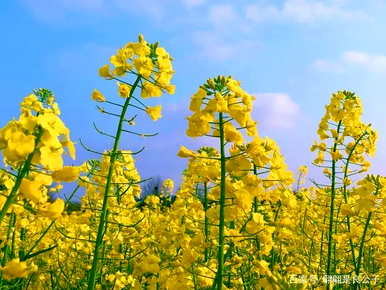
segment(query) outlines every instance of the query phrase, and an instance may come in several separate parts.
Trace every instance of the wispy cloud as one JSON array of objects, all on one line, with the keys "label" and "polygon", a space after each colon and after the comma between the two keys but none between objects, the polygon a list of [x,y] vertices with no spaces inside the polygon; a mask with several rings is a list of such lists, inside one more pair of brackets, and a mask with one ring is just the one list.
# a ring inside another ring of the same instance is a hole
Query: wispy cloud
[{"label": "wispy cloud", "polygon": [[74,12],[96,12],[103,13],[106,4],[106,0],[57,0],[53,1],[47,0],[19,0],[25,7],[29,9],[34,16],[41,20],[50,22],[55,21],[62,21],[66,15],[69,11]]},{"label": "wispy cloud", "polygon": [[342,59],[344,63],[360,66],[367,69],[368,71],[377,72],[386,72],[386,56],[384,55],[370,54],[364,52],[356,51],[347,51],[342,55]]},{"label": "wispy cloud", "polygon": [[335,63],[327,60],[319,59],[315,61],[314,62],[312,66],[316,69],[320,71],[329,72],[335,72],[339,73],[344,71],[344,69],[343,65],[339,63]]},{"label": "wispy cloud", "polygon": [[281,6],[269,4],[263,2],[247,5],[245,9],[245,15],[247,19],[258,23],[267,21],[280,22],[313,23],[322,21],[339,20],[352,20],[360,18],[368,18],[368,16],[362,11],[348,9],[343,1],[325,1],[303,0],[285,0]]},{"label": "wispy cloud", "polygon": [[175,4],[176,0],[164,0],[160,1],[156,0],[145,0],[147,1],[139,0],[109,0],[111,1],[103,0],[107,2],[106,5],[112,12],[112,13],[116,13],[118,11],[123,11],[130,15],[130,14],[147,16],[157,20],[158,21],[166,20],[169,16],[169,12],[171,9],[171,5]]},{"label": "wispy cloud", "polygon": [[229,36],[220,32],[214,31],[197,31],[193,33],[193,42],[199,50],[201,55],[208,59],[216,62],[228,60],[235,56],[239,59],[250,56],[255,50],[259,48],[259,43],[256,41],[245,39],[237,39],[237,41]]},{"label": "wispy cloud", "polygon": [[[146,17],[161,27],[168,27],[174,30],[180,29],[184,31],[181,37],[191,42],[196,49],[194,53],[216,62],[229,60],[236,56],[242,58],[260,47],[260,38],[255,29],[261,22],[298,23],[316,23],[322,21],[339,21],[366,18],[366,14],[361,11],[350,9],[346,1],[336,0],[284,0],[277,4],[270,1],[257,0],[252,2],[243,0],[236,4],[228,1],[189,0],[96,0],[18,0],[37,17],[43,21],[69,23],[68,16],[72,16],[74,12],[79,15],[86,14],[91,17],[80,18],[83,19],[98,19],[102,16],[107,18],[122,14]],[[328,65],[319,63],[319,67]]]},{"label": "wispy cloud", "polygon": [[[176,19],[184,19],[187,23],[199,12],[201,24],[222,25],[231,30],[242,29],[264,22],[316,23],[322,21],[340,21],[366,19],[371,18],[363,11],[350,8],[349,1],[333,0],[322,1],[318,0],[285,0],[278,4],[272,4],[268,1],[259,0],[254,2],[242,1],[236,4],[220,1],[215,4],[206,0],[135,0],[18,0],[39,19],[53,21],[62,19],[72,12],[97,13],[104,15],[115,15],[123,11],[129,14],[149,16],[167,23]],[[198,12],[192,14],[192,11]]]},{"label": "wispy cloud", "polygon": [[287,94],[283,93],[257,93],[253,94],[256,98],[254,105],[254,110],[253,114],[254,118],[260,122],[260,123],[269,127],[285,129],[293,127],[295,125],[297,116],[300,112],[300,108],[298,104]]},{"label": "wispy cloud", "polygon": [[193,42],[200,50],[202,55],[212,60],[221,61],[228,59],[235,54],[236,48],[222,39],[216,34],[209,31],[196,31],[193,35]]},{"label": "wispy cloud", "polygon": [[267,4],[253,4],[246,6],[245,11],[245,13],[246,19],[256,23],[263,22],[271,20],[275,20],[280,19],[280,16],[281,12],[279,8],[275,6]]},{"label": "wispy cloud", "polygon": [[225,25],[233,22],[237,20],[238,17],[236,12],[233,6],[229,4],[222,4],[218,5],[213,5],[209,10],[209,20],[215,25]]},{"label": "wispy cloud", "polygon": [[19,0],[25,7],[31,11],[34,16],[41,20],[52,22],[60,21],[73,12],[91,13],[95,13],[98,15],[115,15],[118,13],[124,12],[129,14],[149,16],[158,20],[169,18],[171,13],[175,11],[173,5],[182,4],[177,7],[182,7],[187,9],[197,7],[205,3],[205,0],[164,0],[160,1],[156,0],[149,0],[145,1],[139,0],[54,0]]},{"label": "wispy cloud", "polygon": [[189,8],[198,6],[202,5],[207,1],[203,0],[182,0],[183,3],[188,7],[189,7]]},{"label": "wispy cloud", "polygon": [[[202,55],[215,61],[224,61],[236,56],[241,58],[260,46],[259,37],[255,34],[254,29],[262,22],[273,23],[288,23],[292,24],[317,23],[325,23],[369,19],[368,15],[362,11],[351,9],[346,1],[338,0],[319,1],[315,0],[285,0],[280,4],[271,4],[271,1],[257,1],[252,4],[249,2],[242,2],[237,5],[228,3],[224,4],[207,4],[207,15],[202,15],[202,22],[208,24],[204,32],[201,30],[193,32],[192,37],[193,41],[197,46]],[[319,66],[327,65],[320,63]],[[251,35],[256,36],[251,39]],[[337,66],[335,69],[340,70]]]},{"label": "wispy cloud", "polygon": [[386,72],[386,55],[376,54],[370,54],[365,52],[359,51],[346,51],[336,60],[328,60],[320,59],[313,62],[313,67],[321,71],[332,72],[342,72],[346,71],[351,67],[355,67],[359,68],[364,69],[369,72],[382,73]]}]

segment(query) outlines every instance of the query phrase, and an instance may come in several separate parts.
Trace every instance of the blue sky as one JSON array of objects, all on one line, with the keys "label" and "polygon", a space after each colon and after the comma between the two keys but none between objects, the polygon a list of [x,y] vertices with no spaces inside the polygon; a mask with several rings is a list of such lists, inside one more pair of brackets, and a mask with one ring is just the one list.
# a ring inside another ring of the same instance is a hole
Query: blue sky
[{"label": "blue sky", "polygon": [[[136,39],[141,32],[149,42],[159,41],[174,57],[176,94],[153,100],[151,104],[163,103],[165,117],[155,124],[144,116],[137,125],[146,132],[160,131],[160,136],[146,140],[131,136],[124,137],[122,147],[135,150],[146,144],[146,149],[136,162],[143,177],[159,176],[178,179],[184,167],[186,161],[175,157],[180,145],[196,148],[209,142],[201,139],[192,140],[184,136],[189,99],[200,84],[208,78],[220,74],[231,75],[240,81],[245,89],[256,96],[254,118],[258,121],[260,135],[272,137],[279,143],[290,167],[294,169],[303,164],[309,165],[312,158],[309,148],[315,138],[317,125],[332,92],[342,89],[352,90],[362,97],[364,105],[364,119],[379,130],[378,154],[373,163],[373,172],[386,173],[386,148],[385,110],[386,106],[386,0],[353,1],[337,0],[318,1],[313,0],[250,1],[181,0],[17,0],[0,2],[1,62],[1,106],[0,125],[17,116],[18,106],[22,98],[35,88],[45,87],[54,91],[62,111],[63,119],[71,130],[74,141],[81,138],[91,147],[101,150],[109,148],[110,142],[95,133],[92,128],[93,120],[104,129],[113,131],[115,119],[107,119],[99,114],[90,98],[91,91],[96,88],[115,98],[116,84],[97,77],[97,71],[120,46]],[[78,164],[88,158],[96,158],[78,146]]]}]

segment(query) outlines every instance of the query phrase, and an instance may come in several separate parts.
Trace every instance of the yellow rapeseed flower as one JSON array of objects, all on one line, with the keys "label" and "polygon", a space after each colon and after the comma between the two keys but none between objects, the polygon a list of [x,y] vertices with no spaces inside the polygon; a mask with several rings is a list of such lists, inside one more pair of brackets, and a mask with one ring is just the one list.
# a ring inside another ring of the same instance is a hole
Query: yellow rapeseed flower
[{"label": "yellow rapeseed flower", "polygon": [[48,217],[52,219],[56,219],[56,218],[60,217],[60,216],[64,210],[65,204],[63,200],[61,199],[57,199],[52,203],[47,203],[40,207],[39,211],[42,216]]},{"label": "yellow rapeseed flower", "polygon": [[155,121],[162,117],[161,110],[162,110],[162,106],[160,105],[159,105],[152,107],[148,107],[146,108],[146,112],[150,117],[153,121]]},{"label": "yellow rapeseed flower", "polygon": [[172,179],[168,178],[167,180],[166,178],[163,182],[163,187],[169,191],[173,191],[174,187],[174,181]]},{"label": "yellow rapeseed flower", "polygon": [[128,85],[123,83],[118,82],[117,85],[118,83],[118,92],[121,97],[126,98],[129,96],[131,90],[131,86]]},{"label": "yellow rapeseed flower", "polygon": [[106,100],[102,93],[99,90],[95,89],[94,89],[92,93],[92,99],[98,102],[105,102]]},{"label": "yellow rapeseed flower", "polygon": [[177,156],[184,158],[193,157],[197,156],[196,155],[196,153],[190,150],[184,146],[181,146],[178,153],[177,152]]},{"label": "yellow rapeseed flower", "polygon": [[66,166],[61,169],[53,172],[52,175],[53,180],[57,182],[71,182],[77,180],[78,176],[79,178],[80,168],[78,167],[70,166]]},{"label": "yellow rapeseed flower", "polygon": [[107,64],[103,66],[99,69],[99,75],[104,78],[112,78],[112,76],[110,72],[110,69],[108,64]]},{"label": "yellow rapeseed flower", "polygon": [[14,259],[10,261],[9,260],[5,266],[0,268],[0,269],[3,273],[3,277],[7,280],[9,280],[17,278],[21,278],[25,277],[29,274],[30,270],[26,262],[22,262],[21,263],[19,259]]}]

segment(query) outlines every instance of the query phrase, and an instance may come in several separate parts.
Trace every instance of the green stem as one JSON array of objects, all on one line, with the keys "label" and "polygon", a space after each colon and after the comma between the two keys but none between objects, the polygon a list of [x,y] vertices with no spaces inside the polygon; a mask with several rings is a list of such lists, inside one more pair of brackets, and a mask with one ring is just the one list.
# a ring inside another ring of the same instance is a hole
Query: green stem
[{"label": "green stem", "polygon": [[23,261],[27,260],[27,256],[28,258],[32,252],[44,237],[48,232],[53,225],[54,225],[55,221],[52,221],[46,228],[40,236],[35,242],[32,247],[28,250],[26,254],[21,257],[21,261]]},{"label": "green stem", "polygon": [[355,271],[357,276],[359,275],[361,266],[361,262],[363,254],[363,251],[365,243],[365,239],[370,222],[371,216],[372,216],[372,212],[369,212],[367,217],[365,226],[361,240],[361,242],[358,255],[358,260],[356,264],[356,269]]},{"label": "green stem", "polygon": [[140,76],[137,76],[136,80],[131,88],[129,96],[126,99],[121,112],[119,121],[115,137],[113,148],[110,154],[110,161],[109,166],[104,193],[102,207],[100,216],[97,236],[95,244],[93,259],[88,281],[88,290],[94,290],[95,288],[100,249],[102,245],[103,239],[106,229],[106,223],[108,204],[108,200],[110,187],[112,180],[113,171],[121,136],[122,132],[122,128],[126,113],[132,96],[134,91],[138,84],[141,78]]},{"label": "green stem", "polygon": [[[336,179],[336,159],[335,161],[333,157],[332,160],[332,166],[331,187],[331,197],[330,204],[329,221],[328,242],[327,266],[326,272],[327,276],[331,275],[331,259],[332,255],[333,237],[334,214],[335,199],[336,191],[335,187]],[[335,139],[334,145],[333,148],[333,152],[335,153],[337,149],[339,133],[342,122],[340,121],[339,121],[337,129],[337,133],[338,135]],[[330,289],[329,278],[328,276],[327,278],[327,290]]]},{"label": "green stem", "polygon": [[314,247],[314,239],[311,239],[311,242],[308,260],[308,265],[309,269],[312,269],[312,255]]},{"label": "green stem", "polygon": [[223,286],[223,279],[224,257],[224,244],[225,214],[225,202],[226,182],[225,184],[226,178],[226,166],[225,145],[224,138],[225,140],[224,132],[223,113],[219,113],[219,124],[220,146],[220,162],[221,170],[220,193],[219,225],[218,248],[218,267],[215,281],[213,286],[217,285],[217,289],[221,290]]},{"label": "green stem", "polygon": [[[323,249],[324,241],[325,235],[324,237],[325,232],[324,229],[321,233],[321,241],[320,245],[319,260],[318,279],[322,275],[322,271],[323,257]],[[326,214],[324,214],[323,221],[323,228],[325,227],[326,221]],[[327,203],[325,206],[327,207]]]},{"label": "green stem", "polygon": [[25,255],[24,242],[26,239],[26,230],[23,226],[20,230],[20,241],[19,252],[19,256],[22,260],[23,259]]},{"label": "green stem", "polygon": [[9,219],[7,233],[7,238],[6,240],[7,242],[3,250],[4,255],[2,261],[2,265],[3,267],[6,263],[11,254],[12,248],[10,248],[9,244],[9,240],[12,233],[13,233],[16,221],[16,214],[13,212],[12,212]]},{"label": "green stem", "polygon": [[[257,197],[254,197],[253,202],[253,212],[255,212],[256,214],[258,207],[258,202]],[[253,171],[254,175],[257,175],[257,167],[254,163],[253,165]]]},{"label": "green stem", "polygon": [[205,226],[204,230],[205,236],[205,241],[206,245],[205,250],[205,261],[208,261],[209,255],[209,250],[207,245],[209,240],[209,219],[207,214],[208,206],[208,193],[207,182],[205,182],[204,185],[204,201],[205,219]]},{"label": "green stem", "polygon": [[[343,180],[347,179],[350,160],[356,148],[362,139],[363,137],[367,135],[367,134],[366,130],[356,141],[354,145],[350,151],[348,155],[346,164],[345,164]],[[349,241],[351,253],[354,269],[356,269],[356,268],[355,247],[352,239],[350,235]],[[344,181],[343,186],[343,193],[345,204],[348,204],[347,187],[346,183]],[[346,216],[346,223],[348,232],[351,233],[351,227],[350,216]]]}]

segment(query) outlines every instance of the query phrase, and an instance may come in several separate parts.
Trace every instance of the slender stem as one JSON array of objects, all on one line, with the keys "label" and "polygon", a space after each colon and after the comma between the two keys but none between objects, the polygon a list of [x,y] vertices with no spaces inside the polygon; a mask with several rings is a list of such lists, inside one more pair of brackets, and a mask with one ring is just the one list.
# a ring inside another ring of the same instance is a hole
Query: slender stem
[{"label": "slender stem", "polygon": [[[367,135],[367,131],[365,131],[356,141],[354,145],[350,151],[347,157],[347,161],[345,165],[344,172],[343,180],[347,179],[350,160],[356,148],[362,139],[363,137]],[[350,235],[349,241],[351,253],[354,269],[356,269],[356,265],[355,250],[353,241],[351,236]],[[349,203],[348,202],[347,190],[347,186],[346,183],[343,183],[343,193],[345,204]],[[346,223],[348,232],[351,233],[351,227],[350,216],[346,215]]]},{"label": "slender stem", "polygon": [[13,249],[9,247],[9,242],[10,237],[13,232],[15,226],[16,220],[16,215],[13,211],[10,216],[8,224],[7,237],[6,242],[7,240],[7,242],[3,250],[4,255],[2,261],[2,265],[3,267],[6,263]]},{"label": "slender stem", "polygon": [[209,220],[207,212],[208,208],[208,189],[207,182],[205,182],[204,185],[204,201],[205,219],[205,226],[204,230],[205,236],[205,241],[206,245],[205,250],[205,261],[208,261],[209,255],[209,250],[207,244],[209,240]]},{"label": "slender stem", "polygon": [[48,232],[53,225],[54,225],[55,221],[52,221],[46,228],[40,236],[35,242],[33,245],[21,259],[23,261],[27,259],[27,258],[32,252],[44,237]]},{"label": "slender stem", "polygon": [[[257,212],[258,206],[258,202],[257,197],[254,197],[253,202],[253,212]],[[254,163],[253,166],[253,171],[254,175],[258,175],[257,172],[257,167]]]},{"label": "slender stem", "polygon": [[136,80],[131,88],[129,96],[126,99],[121,112],[119,121],[116,133],[113,148],[110,155],[110,160],[104,193],[102,208],[100,215],[98,230],[94,251],[92,266],[90,271],[88,283],[88,290],[94,290],[95,288],[97,272],[100,250],[103,243],[103,238],[106,231],[106,222],[108,206],[108,200],[110,187],[112,179],[113,171],[121,136],[123,123],[125,119],[126,112],[135,89],[140,81],[141,77],[137,76]]},{"label": "slender stem", "polygon": [[[331,188],[330,210],[329,215],[329,223],[328,240],[328,244],[327,265],[326,274],[328,275],[327,280],[327,289],[330,289],[329,276],[330,274],[331,276],[331,259],[332,255],[333,237],[333,233],[334,213],[335,199],[336,191],[335,187],[336,179],[336,160],[333,159],[332,162]],[[338,143],[338,135],[335,139],[333,148],[333,152],[336,152]],[[339,121],[337,129],[337,133],[339,136],[340,131],[341,121]]]},{"label": "slender stem", "polygon": [[215,281],[213,286],[217,284],[217,290],[221,290],[223,286],[223,279],[224,257],[224,244],[225,214],[225,206],[226,178],[226,163],[224,138],[224,132],[223,113],[219,113],[219,124],[220,146],[220,157],[221,171],[220,192],[220,196],[219,207],[220,205],[219,214],[219,239],[218,244],[219,242],[218,249],[218,267]]},{"label": "slender stem", "polygon": [[356,264],[356,269],[355,271],[357,276],[359,275],[361,266],[361,262],[363,254],[363,251],[365,243],[365,239],[370,222],[371,216],[372,216],[372,212],[369,212],[367,217],[366,222],[361,240],[361,242],[358,255],[358,260]]}]

